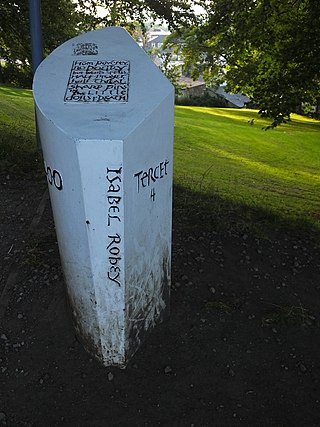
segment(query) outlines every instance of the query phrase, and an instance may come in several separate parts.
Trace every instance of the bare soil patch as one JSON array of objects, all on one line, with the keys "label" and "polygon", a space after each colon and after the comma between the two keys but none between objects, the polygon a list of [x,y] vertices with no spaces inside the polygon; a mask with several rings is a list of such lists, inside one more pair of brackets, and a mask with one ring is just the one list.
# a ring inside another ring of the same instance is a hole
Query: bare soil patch
[{"label": "bare soil patch", "polygon": [[[69,315],[50,205],[45,196],[46,184],[42,178],[18,178],[2,176],[0,189],[1,233],[0,253],[2,261],[0,295],[0,425],[17,427],[30,426],[131,426],[316,426],[320,425],[320,401],[319,308],[320,290],[319,273],[320,253],[317,235],[293,229],[281,228],[270,233],[268,238],[226,227],[217,229],[204,223],[201,217],[196,218],[192,228],[180,208],[175,210],[173,230],[173,269],[170,319],[152,333],[125,370],[102,367],[85,352],[75,336]],[[176,189],[175,200],[179,199],[181,190]],[[45,210],[39,213],[41,202]]]}]

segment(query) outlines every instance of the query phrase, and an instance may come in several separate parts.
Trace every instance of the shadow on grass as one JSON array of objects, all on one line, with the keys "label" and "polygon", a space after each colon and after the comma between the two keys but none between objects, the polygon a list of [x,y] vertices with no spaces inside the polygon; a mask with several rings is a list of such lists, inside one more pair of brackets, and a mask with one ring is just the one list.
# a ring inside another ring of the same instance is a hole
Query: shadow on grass
[{"label": "shadow on grass", "polygon": [[1,85],[0,88],[0,96],[2,95],[11,96],[15,96],[21,98],[21,97],[28,98],[32,98],[32,91],[28,89],[22,89],[9,86]]},{"label": "shadow on grass", "polygon": [[216,232],[237,235],[250,234],[262,238],[274,238],[281,234],[288,234],[303,238],[314,240],[315,245],[319,246],[320,230],[320,226],[319,222],[313,223],[303,219],[290,219],[282,217],[268,210],[254,207],[222,198],[211,190],[206,192],[187,189],[180,185],[174,184],[174,223],[182,227],[186,230],[202,232]]},{"label": "shadow on grass", "polygon": [[41,154],[37,151],[35,136],[31,133],[27,132],[23,133],[17,128],[12,128],[9,126],[3,126],[0,135],[0,174],[9,174],[22,175],[42,172],[42,159]]},{"label": "shadow on grass", "polygon": [[[271,124],[272,120],[263,119],[258,115],[258,110],[225,108],[223,109],[219,108],[197,107],[177,107],[180,108],[189,108],[197,114],[198,119],[205,119],[219,117],[219,120],[226,122],[237,122],[243,125],[254,126],[262,129]],[[303,116],[293,115],[291,120],[287,124],[283,124],[274,129],[270,129],[270,131],[295,131],[304,131],[306,130],[314,132],[320,132],[320,121],[313,120]]]}]

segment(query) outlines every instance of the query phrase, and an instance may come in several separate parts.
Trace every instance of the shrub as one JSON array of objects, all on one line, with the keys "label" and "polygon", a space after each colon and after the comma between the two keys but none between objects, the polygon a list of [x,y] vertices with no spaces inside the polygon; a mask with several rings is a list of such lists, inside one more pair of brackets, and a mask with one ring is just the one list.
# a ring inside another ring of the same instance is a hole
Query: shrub
[{"label": "shrub", "polygon": [[0,83],[22,88],[31,88],[32,84],[32,77],[30,69],[10,63],[6,62],[2,63],[0,61]]},{"label": "shrub", "polygon": [[180,97],[176,97],[175,101],[176,105],[189,106],[211,107],[225,108],[228,107],[227,102],[224,98],[220,97],[213,97],[211,96],[207,93],[203,94],[205,95],[200,96]]}]

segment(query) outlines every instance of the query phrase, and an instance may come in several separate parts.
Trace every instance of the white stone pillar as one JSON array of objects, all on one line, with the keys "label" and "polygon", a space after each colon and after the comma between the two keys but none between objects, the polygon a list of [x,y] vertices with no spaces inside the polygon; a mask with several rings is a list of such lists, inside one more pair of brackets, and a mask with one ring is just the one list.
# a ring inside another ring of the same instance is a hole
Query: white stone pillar
[{"label": "white stone pillar", "polygon": [[33,88],[40,134],[61,259],[76,330],[86,349],[104,364],[124,367],[150,331],[168,315],[171,272],[172,172],[174,90],[171,84],[124,29],[114,27],[89,32],[66,42],[50,54],[39,66],[35,76]]}]

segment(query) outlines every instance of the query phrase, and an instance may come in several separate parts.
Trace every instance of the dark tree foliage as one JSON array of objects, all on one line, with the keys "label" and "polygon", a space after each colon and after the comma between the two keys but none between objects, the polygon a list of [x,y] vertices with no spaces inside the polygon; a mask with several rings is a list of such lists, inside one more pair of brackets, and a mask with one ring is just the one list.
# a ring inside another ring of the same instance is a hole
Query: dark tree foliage
[{"label": "dark tree foliage", "polygon": [[[30,87],[32,78],[31,73],[31,43],[28,0],[0,0],[0,58],[2,61],[0,69],[0,82],[7,83],[19,86]],[[47,54],[63,42],[71,37],[75,36],[81,30],[81,22],[83,15],[75,10],[75,4],[70,0],[42,0],[42,20],[44,53]]]},{"label": "dark tree foliage", "polygon": [[206,12],[199,25],[191,27],[172,37],[171,43],[178,43],[185,57],[186,65],[195,76],[201,74],[209,81],[227,80],[229,90],[236,92],[241,91],[252,99],[253,104],[259,108],[261,115],[273,118],[272,127],[289,119],[291,112],[299,111],[303,103],[314,105],[319,104],[320,89],[320,0],[204,0],[199,2],[205,5]]},{"label": "dark tree foliage", "polygon": [[[143,25],[147,19],[159,19],[168,23],[170,28],[175,28],[180,25],[185,25],[194,22],[194,13],[191,8],[193,2],[189,0],[79,0],[79,5],[82,10],[89,10],[92,17],[91,28],[95,28],[100,25],[107,26],[125,26],[132,22],[138,22]],[[105,11],[107,15],[103,18],[97,18],[97,7],[101,6]]]},{"label": "dark tree foliage", "polygon": [[[72,0],[41,0],[44,53],[46,55],[62,43],[81,32],[104,26],[120,25],[125,27],[134,34],[138,23],[143,31],[145,19],[159,18],[166,21],[173,28],[183,24],[193,22],[194,15],[187,0],[80,0],[76,2]],[[28,0],[0,0],[0,82],[26,87],[30,87],[32,79],[31,72],[31,47]],[[106,15],[103,19],[97,15],[97,6],[101,6],[106,10]]]}]

